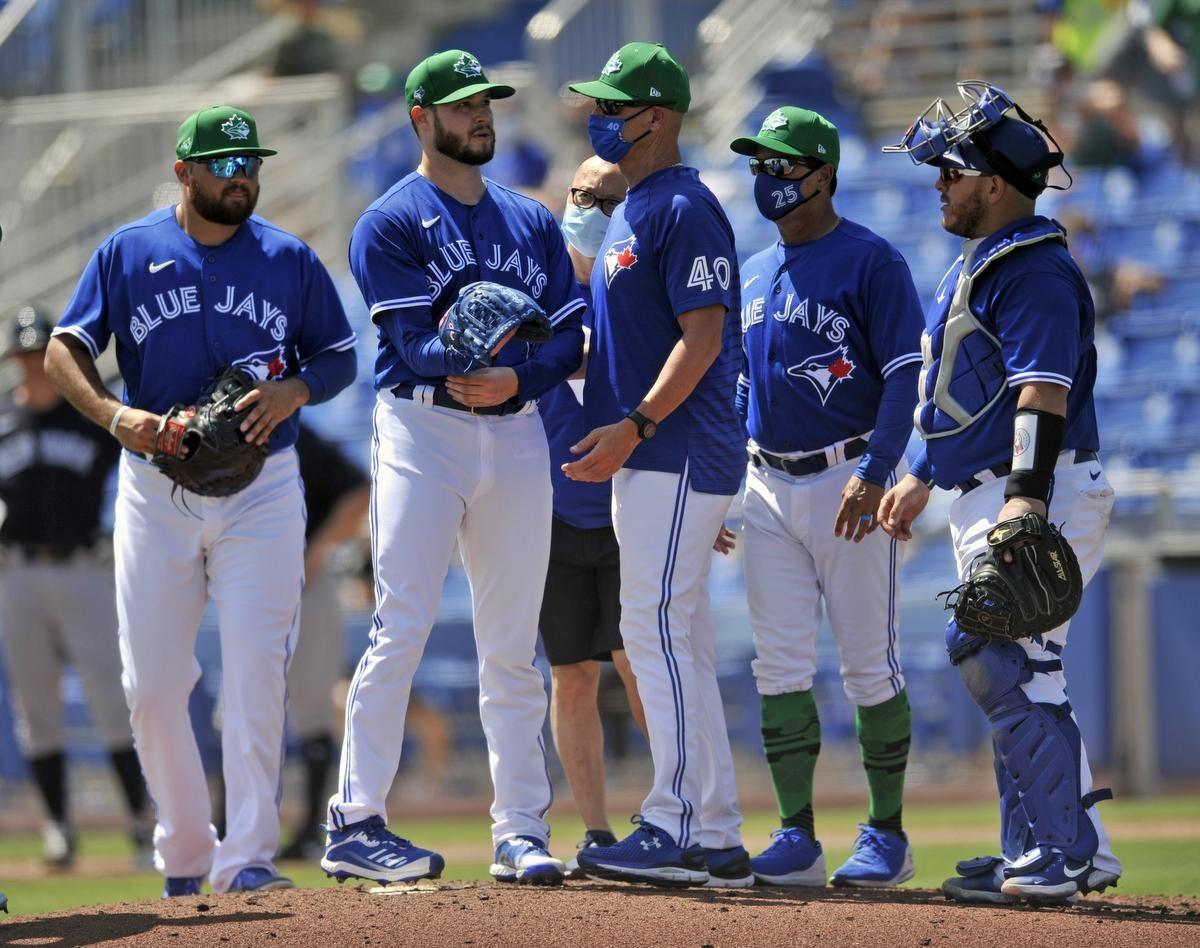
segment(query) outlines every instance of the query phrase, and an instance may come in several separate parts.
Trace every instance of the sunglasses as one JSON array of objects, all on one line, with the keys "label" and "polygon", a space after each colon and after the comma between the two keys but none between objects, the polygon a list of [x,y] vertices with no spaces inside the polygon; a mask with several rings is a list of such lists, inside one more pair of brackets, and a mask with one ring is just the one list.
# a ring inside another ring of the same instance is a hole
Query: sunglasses
[{"label": "sunglasses", "polygon": [[784,177],[790,174],[796,169],[803,168],[810,170],[815,170],[821,167],[821,163],[812,163],[811,161],[792,159],[780,157],[758,158],[750,157],[748,163],[752,175],[756,175],[761,172],[773,177]]},{"label": "sunglasses", "polygon": [[974,177],[991,176],[986,173],[981,171],[970,169],[956,169],[943,167],[939,169],[939,177],[941,182],[946,185],[952,185],[958,181],[961,177]]},{"label": "sunglasses", "polygon": [[622,108],[629,107],[637,107],[642,106],[649,107],[648,103],[632,101],[623,101],[596,99],[596,106],[605,117],[614,117]]},{"label": "sunglasses", "polygon": [[205,165],[210,173],[215,177],[222,179],[232,179],[241,168],[247,178],[252,179],[256,178],[263,159],[257,156],[239,155],[231,155],[204,159],[191,159],[195,163]]},{"label": "sunglasses", "polygon": [[582,209],[599,208],[604,216],[611,217],[618,206],[623,203],[623,199],[600,198],[593,193],[585,189],[572,187],[569,192],[572,203]]}]

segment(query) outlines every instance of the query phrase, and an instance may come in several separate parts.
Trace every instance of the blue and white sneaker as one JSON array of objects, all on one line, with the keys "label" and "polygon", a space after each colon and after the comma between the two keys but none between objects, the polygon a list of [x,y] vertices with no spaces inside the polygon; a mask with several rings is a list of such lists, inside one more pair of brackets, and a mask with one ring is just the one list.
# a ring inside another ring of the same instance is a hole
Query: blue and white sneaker
[{"label": "blue and white sneaker", "polygon": [[249,866],[239,871],[231,883],[228,891],[232,893],[258,891],[262,892],[295,888],[294,882],[289,878],[280,875],[272,868],[261,866]]},{"label": "blue and white sneaker", "polygon": [[436,853],[413,845],[409,840],[398,837],[388,830],[382,818],[375,816],[339,831],[328,827],[326,851],[320,862],[322,869],[340,883],[351,877],[361,878],[386,884],[411,882],[424,878],[436,879],[441,876],[445,863],[443,857]]},{"label": "blue and white sneaker", "polygon": [[635,831],[614,846],[588,848],[580,851],[577,858],[581,867],[589,876],[628,882],[641,882],[670,887],[703,886],[709,881],[709,874],[703,848],[696,844],[682,850],[667,832],[635,816],[630,820],[638,826]]},{"label": "blue and white sneaker", "polygon": [[794,827],[782,827],[772,833],[772,844],[763,852],[750,860],[751,869],[758,882],[768,885],[789,886],[824,887],[827,881],[825,861],[821,844],[810,836],[805,830]]},{"label": "blue and white sneaker", "polygon": [[703,848],[710,879],[705,883],[705,887],[716,888],[743,888],[752,887],[755,883],[756,879],[751,867],[749,854],[743,845],[722,849]]},{"label": "blue and white sneaker", "polygon": [[194,877],[166,877],[162,898],[200,895],[203,876]]},{"label": "blue and white sneaker", "polygon": [[1000,890],[1004,880],[1003,870],[1005,863],[1001,857],[985,855],[957,862],[955,869],[958,876],[947,879],[942,883],[941,890],[946,897],[961,903],[1009,905],[1017,902],[1015,896],[1005,894]]},{"label": "blue and white sneaker", "polygon": [[544,843],[535,838],[527,836],[515,836],[503,840],[497,845],[490,873],[498,882],[538,885],[557,886],[563,883],[566,873],[564,863],[550,855]]},{"label": "blue and white sneaker", "polygon": [[[1078,862],[1057,849],[1039,847],[1032,850],[1003,870],[1004,880],[1001,886],[1002,893],[1025,901],[1049,904],[1068,902],[1081,893],[1087,891],[1094,868],[1090,862]],[[1110,879],[1112,874],[1105,873]]]},{"label": "blue and white sneaker", "polygon": [[905,834],[888,832],[865,824],[859,824],[860,832],[849,859],[833,873],[829,882],[834,886],[876,888],[896,886],[911,879],[915,874],[915,866],[911,847]]}]

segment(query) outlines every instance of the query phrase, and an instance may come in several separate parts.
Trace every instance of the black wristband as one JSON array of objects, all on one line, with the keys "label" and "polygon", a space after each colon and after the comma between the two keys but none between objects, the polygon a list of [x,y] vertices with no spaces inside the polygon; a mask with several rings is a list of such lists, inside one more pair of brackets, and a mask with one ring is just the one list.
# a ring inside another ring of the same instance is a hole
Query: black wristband
[{"label": "black wristband", "polygon": [[1013,455],[1011,472],[1006,482],[1005,499],[1017,496],[1039,500],[1048,503],[1056,464],[1065,433],[1066,419],[1062,416],[1039,409],[1022,408],[1017,411],[1014,422]]}]

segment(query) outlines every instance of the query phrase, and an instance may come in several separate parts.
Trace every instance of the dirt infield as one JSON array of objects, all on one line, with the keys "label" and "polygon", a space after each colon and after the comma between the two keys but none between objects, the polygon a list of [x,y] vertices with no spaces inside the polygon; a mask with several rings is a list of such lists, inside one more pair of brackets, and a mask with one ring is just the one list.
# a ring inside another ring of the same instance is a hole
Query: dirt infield
[{"label": "dirt infield", "polygon": [[889,946],[972,945],[1039,946],[1056,944],[1194,946],[1200,938],[1200,900],[1146,898],[1091,898],[1072,908],[1042,910],[956,906],[931,891],[855,892],[824,890],[663,891],[649,888],[586,882],[555,890],[466,883],[426,884],[377,895],[364,886],[132,902],[0,923],[0,945],[50,945],[62,948],[100,944],[148,946],[227,945],[236,948],[279,946],[519,946],[525,948],[555,945],[682,946],[690,948],[745,946],[822,945]]}]

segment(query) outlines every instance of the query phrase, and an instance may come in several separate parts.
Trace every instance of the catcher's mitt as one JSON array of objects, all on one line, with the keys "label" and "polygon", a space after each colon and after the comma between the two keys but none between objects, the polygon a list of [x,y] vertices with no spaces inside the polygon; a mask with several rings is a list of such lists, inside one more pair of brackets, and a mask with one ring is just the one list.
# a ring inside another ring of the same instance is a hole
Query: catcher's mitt
[{"label": "catcher's mitt", "polygon": [[[946,594],[946,608],[954,610],[955,622],[962,631],[976,635],[1015,640],[1046,633],[1068,621],[1079,607],[1083,584],[1078,558],[1058,528],[1035,512],[998,523],[987,535],[988,550],[980,554],[971,566],[966,581]],[[1005,553],[1011,554],[1011,562],[1006,562]]]},{"label": "catcher's mitt", "polygon": [[463,286],[457,298],[439,324],[439,337],[447,348],[471,357],[472,367],[492,365],[492,351],[508,332],[515,327],[517,340],[540,344],[550,340],[553,330],[549,319],[539,304],[523,292],[492,282],[480,281]]},{"label": "catcher's mitt", "polygon": [[220,372],[193,406],[176,405],[163,415],[157,433],[152,461],[178,487],[202,496],[223,497],[238,493],[261,473],[269,448],[244,441],[239,427],[251,410],[252,405],[235,412],[234,405],[255,386],[255,379],[243,369],[231,366]]}]

